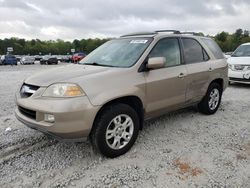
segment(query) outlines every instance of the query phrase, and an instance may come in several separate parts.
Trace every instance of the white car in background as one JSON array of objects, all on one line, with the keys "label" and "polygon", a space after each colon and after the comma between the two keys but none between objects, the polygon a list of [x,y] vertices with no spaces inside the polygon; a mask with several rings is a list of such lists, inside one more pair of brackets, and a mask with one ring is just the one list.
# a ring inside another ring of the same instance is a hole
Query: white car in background
[{"label": "white car in background", "polygon": [[35,57],[31,56],[25,56],[21,58],[20,63],[23,64],[34,64],[35,62]]},{"label": "white car in background", "polygon": [[229,69],[229,79],[230,83],[239,83],[250,84],[250,43],[246,43],[241,45],[233,52],[233,53],[229,59],[228,57]]}]

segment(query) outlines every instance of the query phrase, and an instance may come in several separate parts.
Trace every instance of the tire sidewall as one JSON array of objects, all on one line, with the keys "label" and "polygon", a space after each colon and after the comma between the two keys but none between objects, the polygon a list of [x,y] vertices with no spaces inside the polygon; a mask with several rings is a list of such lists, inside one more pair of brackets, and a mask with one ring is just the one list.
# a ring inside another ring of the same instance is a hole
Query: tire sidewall
[{"label": "tire sidewall", "polygon": [[[209,86],[206,98],[207,108],[210,114],[214,114],[218,109],[220,107],[222,96],[222,89],[220,85],[216,83],[213,83]],[[216,108],[213,110],[210,109],[209,105],[210,95],[213,89],[218,89],[219,93],[219,101]]]},{"label": "tire sidewall", "polygon": [[[105,111],[104,112],[101,116],[96,125],[97,126],[97,130],[95,136],[95,144],[98,150],[104,155],[108,157],[113,158],[121,155],[125,153],[132,147],[136,140],[139,132],[139,118],[137,114],[134,109],[127,105],[119,104],[121,105],[116,105],[115,107],[111,107],[111,110]],[[109,147],[106,141],[106,131],[108,126],[114,117],[115,117],[122,114],[124,114],[129,116],[132,120],[134,124],[134,130],[133,135],[131,139],[127,145],[121,149],[116,150]]]}]

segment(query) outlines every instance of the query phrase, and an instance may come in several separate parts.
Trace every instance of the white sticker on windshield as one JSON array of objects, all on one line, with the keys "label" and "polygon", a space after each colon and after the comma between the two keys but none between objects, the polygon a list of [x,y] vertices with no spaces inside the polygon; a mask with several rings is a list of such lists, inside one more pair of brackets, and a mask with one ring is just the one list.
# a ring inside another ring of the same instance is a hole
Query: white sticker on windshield
[{"label": "white sticker on windshield", "polygon": [[133,40],[129,43],[138,44],[143,44],[147,43],[148,40]]}]

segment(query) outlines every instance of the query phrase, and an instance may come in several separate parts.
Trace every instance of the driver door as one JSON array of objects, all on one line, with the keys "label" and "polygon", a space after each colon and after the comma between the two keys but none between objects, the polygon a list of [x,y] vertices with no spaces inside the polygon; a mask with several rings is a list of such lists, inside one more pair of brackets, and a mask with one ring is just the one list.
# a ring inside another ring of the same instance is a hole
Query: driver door
[{"label": "driver door", "polygon": [[148,58],[155,57],[165,57],[166,59],[165,67],[160,69],[151,70],[145,73],[146,83],[146,95],[147,101],[146,112],[147,116],[151,116],[158,115],[166,111],[173,110],[177,109],[183,105],[184,105],[186,96],[187,84],[185,78],[187,74],[186,66],[181,61],[180,43],[178,38],[165,38],[158,41],[158,42],[150,53]]}]

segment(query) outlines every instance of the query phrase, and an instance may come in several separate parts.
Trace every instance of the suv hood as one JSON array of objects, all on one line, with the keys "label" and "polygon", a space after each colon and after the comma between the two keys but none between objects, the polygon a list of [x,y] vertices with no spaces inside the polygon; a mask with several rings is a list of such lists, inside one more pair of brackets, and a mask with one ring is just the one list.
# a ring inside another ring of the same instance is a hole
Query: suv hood
[{"label": "suv hood", "polygon": [[110,70],[110,68],[108,67],[93,66],[87,65],[68,65],[60,67],[59,67],[37,73],[31,76],[24,80],[24,82],[31,85],[42,86],[46,87],[54,83],[61,82],[68,82],[68,81],[72,82],[75,78],[80,77],[84,77],[88,75],[91,75]]},{"label": "suv hood", "polygon": [[245,65],[250,65],[250,57],[229,57],[231,58],[227,58],[229,59],[227,60],[229,64]]}]

